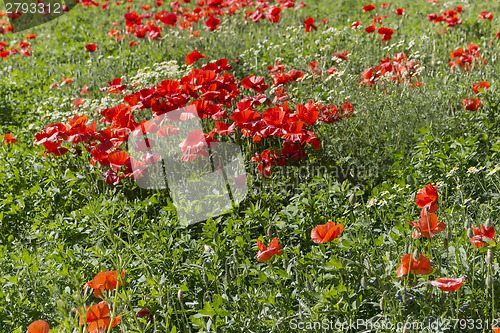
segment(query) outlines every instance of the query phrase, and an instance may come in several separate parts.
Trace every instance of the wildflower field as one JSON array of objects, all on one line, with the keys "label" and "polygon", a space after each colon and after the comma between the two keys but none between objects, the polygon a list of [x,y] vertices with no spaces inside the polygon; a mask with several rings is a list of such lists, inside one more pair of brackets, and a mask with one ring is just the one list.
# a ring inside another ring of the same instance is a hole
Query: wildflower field
[{"label": "wildflower field", "polygon": [[386,1],[254,0],[126,0],[34,1],[22,3],[0,1],[0,290],[0,332],[500,332],[500,267],[498,262],[500,217],[500,1],[493,0],[394,0]]}]

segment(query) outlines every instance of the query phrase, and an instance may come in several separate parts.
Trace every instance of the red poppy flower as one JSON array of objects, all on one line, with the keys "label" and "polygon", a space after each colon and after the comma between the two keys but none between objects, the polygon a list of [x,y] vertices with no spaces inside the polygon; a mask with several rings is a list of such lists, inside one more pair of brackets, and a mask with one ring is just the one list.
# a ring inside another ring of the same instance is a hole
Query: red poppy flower
[{"label": "red poppy flower", "polygon": [[25,38],[25,40],[31,39],[35,39],[36,37],[36,35],[34,34],[28,34]]},{"label": "red poppy flower", "polygon": [[395,14],[400,16],[404,15],[404,14],[406,11],[406,9],[401,8],[397,8],[394,12]]},{"label": "red poppy flower", "polygon": [[61,86],[64,85],[74,82],[74,80],[68,77],[66,78],[65,79],[63,75],[63,83],[62,81]]},{"label": "red poppy flower", "polygon": [[500,31],[494,36],[500,39]]},{"label": "red poppy flower", "polygon": [[86,47],[85,48],[88,50],[86,51],[93,52],[96,50],[97,46],[96,44],[88,44],[84,46]]},{"label": "red poppy flower", "polygon": [[420,212],[420,217],[422,217],[426,216],[426,214],[430,213],[434,213],[436,212],[438,207],[437,203],[431,203],[433,204],[428,205],[423,208],[422,209],[421,214]]},{"label": "red poppy flower", "polygon": [[500,333],[500,328],[498,328],[494,326],[492,326],[493,332],[496,333]]},{"label": "red poppy flower", "polygon": [[491,21],[493,18],[493,14],[491,12],[487,11],[482,11],[479,15],[478,17],[483,20],[485,20],[486,19]]},{"label": "red poppy flower", "polygon": [[118,172],[121,168],[122,165],[124,165],[129,157],[128,153],[124,151],[118,150],[111,152],[108,156],[108,161],[110,162],[110,166],[111,168],[114,172]]},{"label": "red poppy flower", "polygon": [[305,23],[305,31],[309,33],[311,28],[314,28],[312,29],[317,30],[317,28],[314,24],[314,18],[312,17],[310,17],[303,21],[304,25]]},{"label": "red poppy flower", "polygon": [[366,12],[374,10],[376,7],[374,5],[370,4],[369,5],[365,5],[362,10],[364,11],[362,12]]},{"label": "red poppy flower", "polygon": [[475,94],[479,93],[479,90],[477,89],[483,89],[485,91],[490,88],[490,83],[487,81],[482,81],[478,83],[471,86],[472,89]]},{"label": "red poppy flower", "polygon": [[[117,284],[120,286],[122,281],[118,282],[118,275],[117,271],[102,271],[96,275],[93,280],[86,283],[83,288],[85,290],[89,288],[94,289],[94,297],[98,297],[102,296],[102,290],[112,290],[116,288]],[[125,270],[122,270],[122,280],[125,275]]]},{"label": "red poppy flower", "polygon": [[299,70],[291,69],[287,74],[291,77],[293,81],[299,82],[302,81],[305,75],[304,74],[302,71],[297,71]]},{"label": "red poppy flower", "polygon": [[382,3],[381,6],[381,8],[389,8],[390,6],[390,4],[386,3]]},{"label": "red poppy flower", "polygon": [[119,314],[111,323],[110,313],[111,311],[106,301],[102,301],[99,303],[86,308],[86,318],[84,319],[80,309],[77,309],[80,314],[80,325],[86,324],[88,325],[87,330],[90,333],[98,333],[102,332],[110,327],[114,327],[119,324],[121,320],[121,316]]},{"label": "red poppy flower", "polygon": [[6,145],[10,144],[11,143],[17,143],[17,139],[13,137],[13,135],[9,133],[4,135],[2,140],[5,144]]},{"label": "red poppy flower", "polygon": [[116,78],[111,81],[110,81],[107,83],[111,86],[106,89],[105,87],[104,90],[108,93],[118,94],[120,93],[127,88],[127,85],[122,85],[121,82],[121,78]]},{"label": "red poppy flower", "polygon": [[431,184],[427,184],[424,188],[420,189],[416,196],[415,201],[418,207],[423,209],[426,205],[430,207],[432,203],[436,202],[438,199],[438,194],[436,188]]},{"label": "red poppy flower", "polygon": [[39,320],[32,322],[28,327],[27,333],[48,333],[50,328],[48,323],[43,320]]},{"label": "red poppy flower", "polygon": [[222,136],[224,136],[234,133],[235,123],[234,123],[230,125],[224,122],[215,122],[215,132]]},{"label": "red poppy flower", "polygon": [[348,60],[349,52],[346,51],[342,52],[338,51],[340,52],[335,52],[332,56],[334,60],[339,59],[344,61]]},{"label": "red poppy flower", "polygon": [[81,95],[91,94],[92,92],[87,89],[87,85],[85,84],[80,93],[81,93]]},{"label": "red poppy flower", "polygon": [[[398,267],[397,272],[397,277],[401,277],[408,274],[409,270],[410,271],[415,274],[422,275],[428,275],[432,273],[433,269],[431,266],[429,258],[424,256],[422,253],[417,261],[413,260],[413,254],[412,253],[401,256],[401,266]],[[409,265],[411,260],[411,266]]]},{"label": "red poppy flower", "polygon": [[146,11],[150,9],[150,5],[148,4],[142,4],[141,7],[143,9]]},{"label": "red poppy flower", "polygon": [[318,225],[311,230],[311,239],[316,243],[323,243],[331,241],[336,238],[340,236],[344,229],[344,226],[341,224],[336,225],[331,221],[323,225]]},{"label": "red poppy flower", "polygon": [[216,30],[220,23],[220,20],[214,17],[212,17],[205,22],[207,23],[205,23],[208,29],[209,30],[211,31]]},{"label": "red poppy flower", "polygon": [[143,308],[143,309],[139,311],[136,315],[138,317],[143,317],[149,315],[149,317],[147,321],[150,322],[153,320],[153,315],[147,308]]},{"label": "red poppy flower", "polygon": [[459,290],[462,285],[465,279],[465,277],[461,277],[463,278],[454,279],[450,278],[439,278],[438,280],[434,280],[430,281],[431,284],[436,287],[444,291],[448,291],[449,292]]},{"label": "red poppy flower", "polygon": [[362,23],[360,21],[356,21],[351,24],[351,29],[356,29],[362,26]]},{"label": "red poppy flower", "polygon": [[316,122],[320,114],[320,112],[317,108],[312,101],[311,101],[305,104],[305,106],[300,104],[297,105],[297,110],[299,119],[304,122],[310,125]]},{"label": "red poppy flower", "polygon": [[121,177],[119,176],[111,170],[107,170],[103,175],[105,182],[109,184],[117,185],[120,181]]},{"label": "red poppy flower", "polygon": [[201,54],[196,50],[190,53],[186,56],[185,61],[187,65],[190,65],[200,59],[205,58],[206,58],[206,56]]},{"label": "red poppy flower", "polygon": [[454,10],[445,10],[447,11],[443,12],[443,16],[448,17],[452,17],[458,14],[458,12]]},{"label": "red poppy flower", "polygon": [[281,248],[281,244],[279,244],[279,241],[277,237],[274,237],[267,248],[261,241],[257,239],[257,243],[258,247],[259,250],[257,254],[257,258],[259,262],[264,262],[270,259],[275,255],[281,255],[282,253],[283,252],[278,250]]},{"label": "red poppy flower", "polygon": [[493,238],[495,235],[495,231],[493,226],[492,226],[488,229],[486,229],[484,225],[481,225],[480,229],[475,226],[473,226],[473,230],[475,236],[469,239],[472,245],[477,248],[481,248],[483,246],[488,246],[493,243],[496,244],[497,240]]},{"label": "red poppy flower", "polygon": [[463,99],[463,105],[466,110],[472,111],[476,111],[481,105],[481,101],[477,98],[470,99],[464,98]]},{"label": "red poppy flower", "polygon": [[383,35],[382,41],[387,41],[391,39],[392,38],[392,34],[394,33],[393,29],[385,27],[382,27],[378,29],[378,34]]},{"label": "red poppy flower", "polygon": [[326,18],[322,20],[322,24],[325,24],[329,22],[330,21]]},{"label": "red poppy flower", "polygon": [[373,25],[371,25],[367,27],[366,26],[365,30],[367,33],[371,33],[375,31],[376,29],[377,28]]},{"label": "red poppy flower", "polygon": [[144,308],[140,310],[136,315],[138,317],[140,317],[145,316],[150,314],[150,311],[148,309]]},{"label": "red poppy flower", "polygon": [[190,161],[194,160],[197,156],[208,156],[208,153],[204,149],[208,148],[207,139],[204,133],[200,130],[193,130],[187,135],[185,140],[182,141],[179,145],[183,154],[181,161]]},{"label": "red poppy flower", "polygon": [[271,23],[275,23],[279,22],[280,18],[280,14],[282,10],[281,8],[274,6],[272,6],[266,13],[266,17],[268,18]]},{"label": "red poppy flower", "polygon": [[241,82],[242,86],[247,89],[253,89],[256,93],[261,93],[268,89],[268,85],[265,85],[265,78],[260,76],[257,76],[252,75],[245,77]]},{"label": "red poppy flower", "polygon": [[428,213],[428,219],[425,215],[419,219],[418,223],[413,222],[409,222],[415,229],[411,236],[416,239],[421,235],[427,238],[431,238],[437,233],[444,231],[447,225],[442,222],[438,222],[436,214],[432,213]]}]

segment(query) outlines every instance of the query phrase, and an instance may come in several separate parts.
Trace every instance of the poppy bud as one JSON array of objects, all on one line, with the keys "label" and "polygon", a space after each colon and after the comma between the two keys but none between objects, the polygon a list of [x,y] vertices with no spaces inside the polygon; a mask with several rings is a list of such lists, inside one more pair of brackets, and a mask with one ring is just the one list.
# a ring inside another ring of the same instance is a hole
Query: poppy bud
[{"label": "poppy bud", "polygon": [[407,183],[411,185],[413,185],[413,177],[411,175],[407,175],[406,180]]},{"label": "poppy bud", "polygon": [[407,248],[407,252],[405,253],[412,253],[413,251],[412,244],[409,244]]},{"label": "poppy bud", "polygon": [[467,232],[468,238],[473,238],[474,236],[474,231],[470,228],[469,227]]},{"label": "poppy bud", "polygon": [[268,227],[267,232],[268,237],[271,238],[272,238],[272,231],[271,227]]},{"label": "poppy bud", "polygon": [[240,60],[238,57],[235,57],[235,61],[234,59],[235,64],[240,64],[241,61]]},{"label": "poppy bud", "polygon": [[413,259],[414,261],[418,261],[420,256],[420,254],[418,250],[419,249],[415,249],[415,251],[413,253]]},{"label": "poppy bud", "polygon": [[210,246],[209,246],[206,244],[204,244],[204,252],[208,253],[212,251],[211,250]]},{"label": "poppy bud", "polygon": [[491,219],[489,218],[485,221],[484,225],[486,229],[490,229],[492,225]]},{"label": "poppy bud", "polygon": [[393,257],[392,256],[392,252],[388,251],[386,253],[386,257],[388,261],[392,261]]},{"label": "poppy bud", "polygon": [[493,262],[494,256],[493,251],[490,249],[488,249],[486,257],[487,261],[487,262],[491,264]]},{"label": "poppy bud", "polygon": [[353,206],[354,206],[356,202],[356,198],[355,194],[351,194],[349,197],[349,203]]},{"label": "poppy bud", "polygon": [[183,301],[183,293],[181,289],[179,289],[177,295],[179,302],[182,303]]},{"label": "poppy bud", "polygon": [[364,276],[361,278],[361,282],[360,283],[363,289],[367,288],[368,284],[368,283],[365,277]]},{"label": "poppy bud", "polygon": [[488,275],[485,282],[486,282],[486,286],[490,289],[492,288],[493,284],[493,278],[489,275]]},{"label": "poppy bud", "polygon": [[379,302],[380,309],[383,311],[384,311],[385,305],[385,300],[384,296],[382,296]]}]

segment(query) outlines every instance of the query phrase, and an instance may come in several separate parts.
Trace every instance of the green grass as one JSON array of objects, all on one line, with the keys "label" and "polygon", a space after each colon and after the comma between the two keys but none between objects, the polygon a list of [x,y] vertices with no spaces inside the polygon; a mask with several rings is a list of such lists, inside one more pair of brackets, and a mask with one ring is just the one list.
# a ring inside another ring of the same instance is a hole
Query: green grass
[{"label": "green grass", "polygon": [[[13,133],[19,143],[0,146],[0,305],[0,332],[25,332],[30,323],[41,318],[49,323],[54,332],[84,332],[75,309],[101,301],[82,289],[99,271],[126,270],[122,286],[105,296],[115,315],[121,313],[121,322],[111,332],[293,332],[302,327],[306,332],[349,331],[341,328],[326,329],[312,322],[386,319],[392,323],[450,321],[439,332],[491,332],[490,323],[499,317],[500,269],[496,256],[490,264],[485,259],[488,248],[474,249],[467,238],[467,228],[483,225],[488,217],[498,232],[500,215],[500,173],[487,173],[500,163],[499,104],[500,40],[494,37],[500,29],[500,5],[495,1],[460,2],[432,5],[424,1],[393,1],[389,9],[378,9],[366,14],[360,9],[368,3],[357,1],[312,1],[304,8],[283,10],[279,24],[244,22],[242,12],[223,20],[219,31],[207,32],[201,24],[193,29],[201,31],[199,38],[188,37],[189,31],[168,28],[159,42],[128,36],[119,44],[107,36],[116,18],[123,30],[125,7],[112,5],[106,10],[79,6],[58,19],[25,32],[0,34],[0,41],[21,41],[28,32],[36,34],[30,58],[15,54],[0,61],[0,134]],[[239,80],[250,74],[263,76],[271,83],[266,67],[278,60],[287,67],[307,72],[308,63],[317,59],[321,68],[337,67],[338,75],[288,85],[293,106],[310,100],[341,105],[349,99],[355,107],[350,119],[314,128],[322,143],[319,152],[308,146],[309,159],[275,170],[271,179],[263,179],[249,159],[257,152],[274,147],[272,143],[256,144],[243,140],[251,189],[246,199],[231,212],[188,227],[180,225],[168,192],[142,190],[129,178],[116,186],[105,184],[102,175],[106,168],[90,166],[87,154],[42,157],[43,149],[33,145],[34,133],[74,113],[72,100],[81,96],[89,99],[80,112],[98,121],[97,104],[114,105],[118,100],[100,101],[107,95],[99,91],[110,80],[123,76],[127,83],[145,66],[159,77],[138,74],[144,84],[155,85],[165,79],[179,79],[187,70],[183,58],[195,49],[208,57],[200,63],[227,57],[233,67],[232,72]],[[364,70],[401,51],[422,64],[421,87],[411,88],[407,84],[379,83],[371,88],[359,85],[359,76]],[[410,221],[416,221],[420,212],[415,203],[416,192],[428,183],[439,184],[439,220],[448,225],[445,231],[432,238],[412,239]],[[478,44],[487,63],[469,71],[448,69],[449,53],[470,43]],[[397,279],[396,271],[409,246],[429,257],[434,271],[430,276],[413,275]],[[439,26],[426,20],[427,14],[453,8],[464,5],[463,24],[438,35]],[[342,236],[329,244],[314,244],[310,237],[311,229],[332,220],[345,226]],[[273,237],[279,237],[283,253],[262,264],[257,261],[257,237],[267,245]],[[381,43],[381,35],[363,32],[374,14],[390,16],[382,22],[395,31],[391,41]],[[480,81],[490,81],[491,89],[478,95],[484,105],[476,112],[463,110],[462,99],[476,97],[469,86]],[[430,285],[430,279],[467,277],[460,291],[448,294]],[[313,16],[319,29],[309,34],[304,31],[303,19]],[[349,51],[349,60],[338,64],[331,57],[337,51]],[[495,16],[491,22],[476,18],[482,10],[490,10]],[[155,316],[152,322],[135,314],[145,307]],[[73,83],[50,90],[51,83],[61,83],[63,77],[74,78]],[[96,52],[88,54],[83,45],[90,43],[99,44]],[[358,20],[364,24],[360,31],[350,30],[350,22]],[[403,19],[392,12],[399,6],[408,10]],[[467,328],[459,319],[474,320],[474,329]],[[156,64],[173,60],[177,61],[160,70]],[[93,95],[79,95],[85,83]],[[478,172],[468,171],[470,167],[486,167]],[[129,4],[139,12],[141,2]],[[500,245],[488,247],[497,255]],[[348,203],[354,193],[357,204]],[[130,50],[128,41],[138,41]],[[170,12],[169,2],[161,7]]]}]

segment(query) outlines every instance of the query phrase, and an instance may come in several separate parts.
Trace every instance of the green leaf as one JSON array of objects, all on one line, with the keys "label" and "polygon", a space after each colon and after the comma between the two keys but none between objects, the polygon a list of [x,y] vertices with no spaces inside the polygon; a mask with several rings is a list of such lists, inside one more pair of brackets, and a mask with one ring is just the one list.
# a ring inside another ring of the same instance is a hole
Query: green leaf
[{"label": "green leaf", "polygon": [[216,314],[215,310],[214,310],[209,302],[206,302],[205,304],[205,308],[203,309],[201,309],[197,312],[204,316],[212,316]]}]

